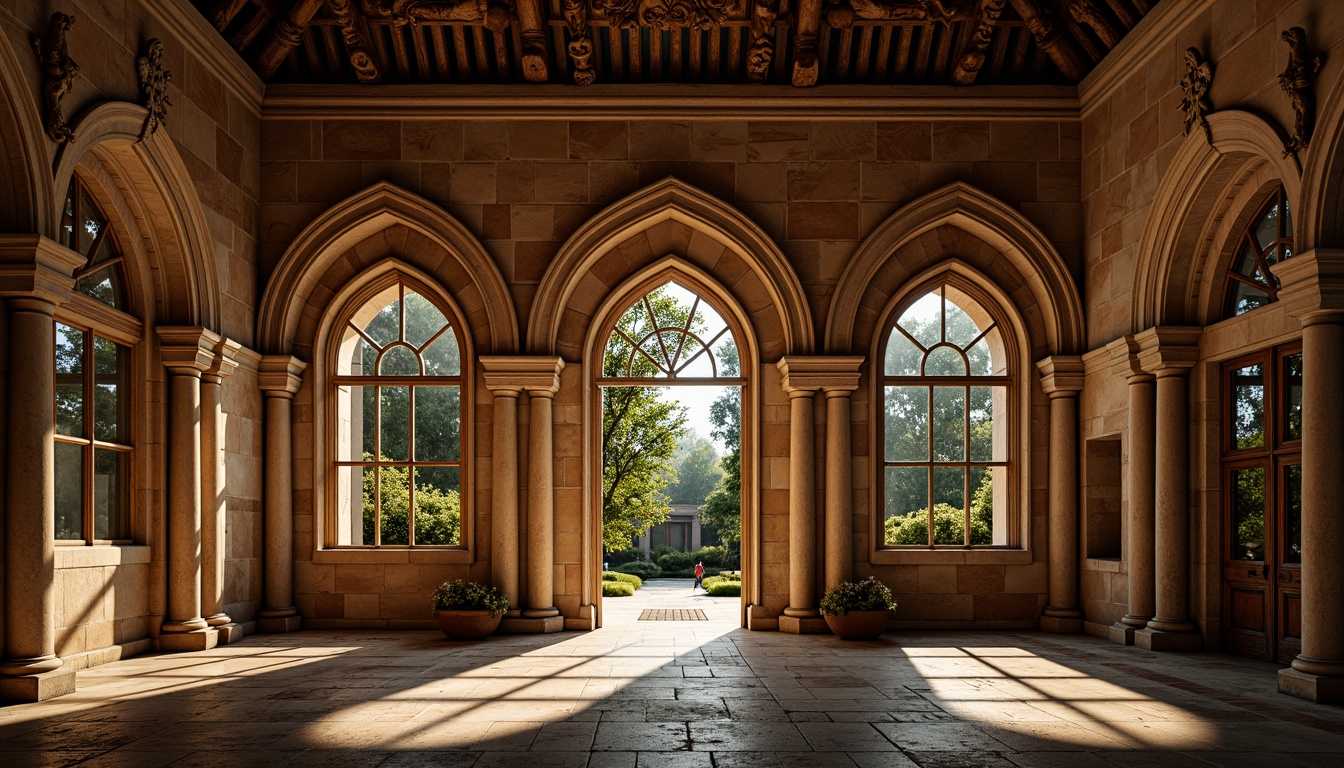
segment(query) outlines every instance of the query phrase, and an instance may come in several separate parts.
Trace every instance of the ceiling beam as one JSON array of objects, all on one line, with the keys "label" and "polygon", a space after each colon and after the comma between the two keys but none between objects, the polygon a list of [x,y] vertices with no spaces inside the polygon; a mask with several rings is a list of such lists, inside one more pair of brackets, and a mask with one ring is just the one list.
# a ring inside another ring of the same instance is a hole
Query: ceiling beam
[{"label": "ceiling beam", "polygon": [[270,77],[292,50],[300,44],[304,32],[325,0],[298,0],[288,16],[278,19],[273,36],[259,55],[257,62],[258,73],[264,78]]},{"label": "ceiling beam", "polygon": [[522,73],[529,82],[548,82],[549,74],[547,63],[549,56],[547,51],[543,16],[540,0],[517,0],[516,6],[522,44]]},{"label": "ceiling beam", "polygon": [[993,38],[994,28],[1007,0],[981,0],[979,12],[975,22],[974,29],[969,38],[952,78],[954,83],[961,85],[973,84],[985,62],[986,52]]},{"label": "ceiling beam", "polygon": [[818,51],[819,32],[822,10],[822,0],[799,0],[795,17],[796,26],[793,67],[791,82],[796,87],[808,87],[817,84],[820,66]]},{"label": "ceiling beam", "polygon": [[1011,0],[1013,7],[1026,23],[1037,44],[1050,58],[1068,81],[1075,83],[1081,80],[1087,73],[1087,67],[1071,38],[1061,33],[1058,23],[1050,9],[1039,0]]}]

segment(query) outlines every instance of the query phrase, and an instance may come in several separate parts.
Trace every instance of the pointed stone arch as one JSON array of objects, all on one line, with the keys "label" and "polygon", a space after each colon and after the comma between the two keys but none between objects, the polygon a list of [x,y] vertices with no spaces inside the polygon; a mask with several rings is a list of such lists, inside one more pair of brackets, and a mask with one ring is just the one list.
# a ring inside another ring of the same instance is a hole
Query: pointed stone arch
[{"label": "pointed stone arch", "polygon": [[113,178],[148,241],[146,246],[154,281],[153,296],[162,308],[155,322],[219,329],[221,320],[218,269],[213,240],[195,183],[167,132],[158,132],[140,141],[140,133],[147,111],[142,107],[121,101],[102,104],[81,115],[74,125],[75,138],[57,153],[53,187],[58,192],[49,198],[47,216],[59,223],[65,194],[78,166],[94,156]]},{"label": "pointed stone arch", "polygon": [[1294,220],[1298,250],[1303,252],[1321,247],[1339,247],[1344,244],[1344,78],[1337,78],[1332,89],[1322,103],[1313,140],[1305,156],[1301,186],[1306,193],[1291,201],[1299,206]]},{"label": "pointed stone arch", "polygon": [[52,218],[47,202],[54,197],[48,166],[47,140],[43,131],[41,119],[36,110],[37,99],[26,85],[30,79],[4,35],[0,35],[0,135],[5,139],[0,144],[0,232],[35,233],[54,238],[57,224]]},{"label": "pointed stone arch", "polygon": [[1025,322],[1030,341],[1028,348],[1034,356],[1076,352],[1085,341],[1081,300],[1067,266],[1046,236],[1020,213],[988,193],[958,181],[915,200],[891,215],[862,243],[839,282],[826,327],[826,345],[829,354],[866,354],[886,307],[907,282],[948,257],[955,256],[1004,290]]},{"label": "pointed stone arch", "polygon": [[511,296],[500,272],[480,242],[456,219],[432,202],[387,182],[379,182],[339,203],[309,224],[291,243],[267,285],[259,312],[258,341],[265,351],[287,354],[310,349],[321,310],[343,283],[376,262],[390,255],[430,276],[447,289],[467,320],[465,331],[472,335],[477,351],[498,354],[515,352],[519,346],[518,329]]},{"label": "pointed stone arch", "polygon": [[1132,297],[1130,332],[1138,332],[1154,326],[1196,324],[1202,322],[1211,298],[1202,295],[1214,281],[1206,278],[1221,265],[1212,261],[1223,252],[1222,243],[1211,243],[1220,221],[1227,215],[1235,215],[1231,203],[1244,183],[1266,170],[1283,184],[1291,210],[1296,211],[1303,198],[1301,170],[1295,157],[1282,155],[1283,140],[1279,131],[1248,111],[1227,110],[1208,116],[1213,140],[1211,146],[1200,131],[1192,132],[1178,148],[1164,175],[1153,200],[1139,247]]},{"label": "pointed stone arch", "polygon": [[786,354],[808,354],[814,347],[814,332],[806,296],[788,260],[760,227],[730,205],[671,176],[612,204],[580,228],[562,247],[541,281],[531,312],[527,335],[528,350],[536,354],[558,354],[572,361],[581,359],[585,334],[606,294],[632,274],[668,255],[681,257],[713,276],[749,314],[756,338],[760,340],[762,362],[771,362]]}]

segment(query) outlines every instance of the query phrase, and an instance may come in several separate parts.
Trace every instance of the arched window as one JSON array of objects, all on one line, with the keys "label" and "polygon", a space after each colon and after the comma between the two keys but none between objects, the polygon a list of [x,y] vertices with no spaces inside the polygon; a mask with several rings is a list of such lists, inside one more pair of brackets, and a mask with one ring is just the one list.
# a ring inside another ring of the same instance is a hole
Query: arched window
[{"label": "arched window", "polygon": [[84,182],[76,175],[68,189],[61,231],[64,246],[86,257],[85,266],[76,271],[75,295],[56,312],[55,337],[55,539],[62,542],[91,544],[127,541],[131,538],[130,497],[133,446],[131,432],[131,348],[141,335],[140,323],[128,314],[130,310],[123,270],[124,256],[110,222]]},{"label": "arched window", "polygon": [[335,545],[363,547],[454,547],[462,545],[462,369],[459,338],[446,310],[421,292],[399,280],[361,303],[338,326],[334,373],[336,497]]},{"label": "arched window", "polygon": [[977,300],[951,284],[944,284],[918,295],[898,310],[882,350],[883,367],[880,430],[882,469],[879,481],[883,512],[878,540],[888,547],[971,547],[1009,544],[1008,507],[1009,390],[1014,381],[1001,325]]},{"label": "arched window", "polygon": [[1226,280],[1225,295],[1225,317],[1233,317],[1263,306],[1277,299],[1278,285],[1268,267],[1293,256],[1293,231],[1290,211],[1284,189],[1280,185],[1263,201],[1250,223],[1240,236]]}]

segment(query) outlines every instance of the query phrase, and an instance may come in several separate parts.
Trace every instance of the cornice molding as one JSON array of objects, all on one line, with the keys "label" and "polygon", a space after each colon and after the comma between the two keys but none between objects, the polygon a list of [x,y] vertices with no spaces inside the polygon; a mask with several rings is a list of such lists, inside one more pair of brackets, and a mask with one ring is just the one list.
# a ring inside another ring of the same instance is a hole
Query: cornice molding
[{"label": "cornice molding", "polygon": [[144,0],[143,5],[156,20],[164,26],[199,64],[213,75],[245,105],[254,117],[262,114],[262,101],[266,86],[241,57],[187,0]]},{"label": "cornice molding", "polygon": [[1077,86],[1081,118],[1085,118],[1133,76],[1142,76],[1144,65],[1155,56],[1173,54],[1170,46],[1187,25],[1215,4],[1217,0],[1164,0],[1147,12],[1136,26],[1125,35],[1117,46],[1107,54]]},{"label": "cornice molding", "polygon": [[487,389],[494,392],[519,394],[524,391],[534,394],[546,395],[558,392],[560,385],[560,374],[565,366],[564,360],[557,356],[538,355],[534,356],[479,356],[478,361],[484,371],[483,375]]},{"label": "cornice molding", "polygon": [[849,392],[857,389],[860,377],[860,369],[866,359],[860,356],[800,356],[794,355],[781,358],[776,365],[781,375],[781,387],[787,393],[821,391]]},{"label": "cornice molding", "polygon": [[958,87],[936,86],[832,86],[814,89],[799,89],[788,86],[701,86],[645,84],[578,87],[546,85],[478,86],[268,85],[262,105],[263,121],[330,119],[416,119],[497,120],[616,119],[723,120],[726,114],[741,120],[817,120],[836,121],[889,120],[1074,121],[1080,119],[1078,94],[1073,86],[1002,86]]}]

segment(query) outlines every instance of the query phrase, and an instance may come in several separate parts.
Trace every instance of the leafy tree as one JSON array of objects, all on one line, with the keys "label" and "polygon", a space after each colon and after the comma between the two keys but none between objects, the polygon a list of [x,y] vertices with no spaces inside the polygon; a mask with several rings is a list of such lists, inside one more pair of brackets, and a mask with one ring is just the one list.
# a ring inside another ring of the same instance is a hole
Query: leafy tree
[{"label": "leafy tree", "polygon": [[[461,510],[459,493],[453,490],[445,491],[431,484],[417,484],[415,521],[416,543],[423,545],[455,545],[460,543]],[[404,467],[384,466],[380,470],[382,539],[384,543],[403,544],[409,542],[409,496],[408,469]],[[373,472],[365,472],[363,482],[363,536],[366,543],[374,543],[376,534],[374,510],[377,502]]]},{"label": "leafy tree", "polygon": [[712,441],[689,432],[679,444],[673,459],[678,479],[668,484],[667,493],[672,504],[702,504],[723,476],[719,455]]},{"label": "leafy tree", "polygon": [[[929,541],[928,532],[928,507],[907,514],[888,517],[885,522],[885,543],[889,546],[927,546]],[[970,544],[975,545],[992,545],[993,490],[991,474],[987,472],[973,495],[971,510],[971,533]],[[964,520],[963,509],[944,503],[934,505],[934,543],[960,545],[964,542]]]},{"label": "leafy tree", "polygon": [[[739,387],[727,388],[711,405],[710,416],[712,426],[711,435],[725,445],[727,450],[721,461],[723,477],[706,499],[700,514],[702,524],[712,525],[729,550],[724,562],[725,566],[735,565],[739,557],[741,534],[741,392]],[[723,344],[717,352],[724,375],[732,376],[739,375],[740,363],[737,348],[732,344]]]}]

